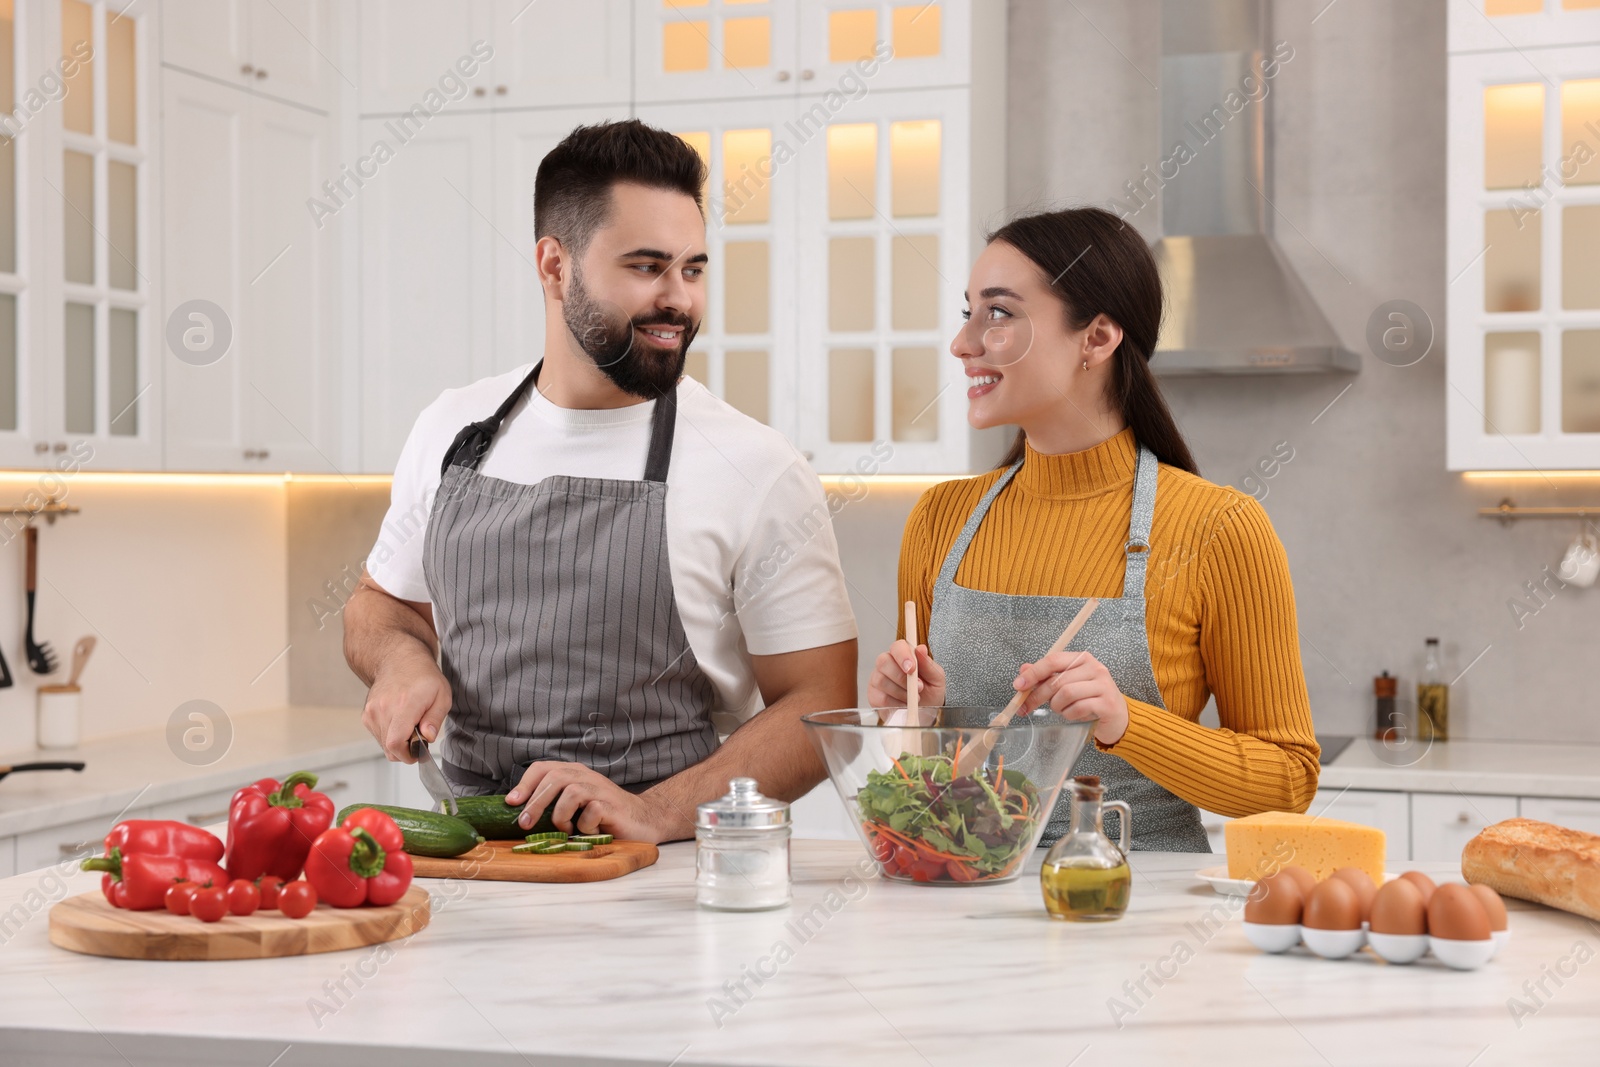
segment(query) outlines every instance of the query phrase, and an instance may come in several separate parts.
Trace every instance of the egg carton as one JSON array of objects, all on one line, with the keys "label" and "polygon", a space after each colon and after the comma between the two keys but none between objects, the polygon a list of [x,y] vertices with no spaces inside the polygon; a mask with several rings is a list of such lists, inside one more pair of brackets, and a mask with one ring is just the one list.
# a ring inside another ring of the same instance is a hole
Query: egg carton
[{"label": "egg carton", "polygon": [[1509,930],[1492,931],[1490,939],[1481,941],[1449,939],[1425,934],[1409,935],[1372,933],[1364,921],[1359,929],[1329,930],[1305,927],[1299,924],[1270,925],[1261,923],[1241,922],[1246,937],[1257,949],[1274,954],[1284,953],[1303,944],[1310,953],[1325,959],[1344,959],[1369,946],[1378,957],[1392,964],[1410,964],[1430,953],[1449,968],[1460,970],[1476,970],[1497,956],[1509,939]]}]

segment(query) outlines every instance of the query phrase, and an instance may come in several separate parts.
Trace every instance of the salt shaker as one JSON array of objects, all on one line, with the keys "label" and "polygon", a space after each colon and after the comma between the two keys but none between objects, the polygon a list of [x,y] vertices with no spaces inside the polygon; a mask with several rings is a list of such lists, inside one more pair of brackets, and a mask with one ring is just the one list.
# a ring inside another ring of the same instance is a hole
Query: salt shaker
[{"label": "salt shaker", "polygon": [[698,806],[696,825],[697,857],[697,904],[713,910],[747,911],[772,909],[787,906],[791,899],[789,848],[791,820],[789,803],[762,796],[754,778],[731,779],[728,795]]}]

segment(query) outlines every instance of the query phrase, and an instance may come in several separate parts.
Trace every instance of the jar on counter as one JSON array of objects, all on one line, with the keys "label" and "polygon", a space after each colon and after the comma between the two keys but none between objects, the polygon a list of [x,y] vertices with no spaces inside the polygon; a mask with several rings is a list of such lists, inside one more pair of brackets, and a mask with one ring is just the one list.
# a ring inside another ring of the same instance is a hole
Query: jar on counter
[{"label": "jar on counter", "polygon": [[730,792],[724,797],[698,805],[696,825],[697,857],[697,903],[704,908],[735,911],[764,910],[787,906],[791,899],[789,844],[792,831],[789,803],[762,796],[754,778],[737,778],[730,781]]}]

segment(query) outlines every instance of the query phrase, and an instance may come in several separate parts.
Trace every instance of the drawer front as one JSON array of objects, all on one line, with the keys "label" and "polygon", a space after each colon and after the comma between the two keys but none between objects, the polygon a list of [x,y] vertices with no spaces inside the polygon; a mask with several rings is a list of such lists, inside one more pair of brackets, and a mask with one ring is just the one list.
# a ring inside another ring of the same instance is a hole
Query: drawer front
[{"label": "drawer front", "polygon": [[15,872],[27,872],[99,854],[105,836],[116,822],[125,819],[153,817],[148,809],[137,809],[124,814],[119,818],[104,816],[20,834],[15,837],[14,864]]},{"label": "drawer front", "polygon": [[1522,797],[1519,804],[1519,814],[1524,817],[1594,834],[1600,834],[1600,800]]},{"label": "drawer front", "polygon": [[1517,815],[1518,803],[1516,796],[1450,793],[1413,793],[1411,799],[1412,859],[1421,862],[1458,862],[1465,844],[1486,826]]},{"label": "drawer front", "polygon": [[1344,789],[1319,789],[1307,813],[1373,827],[1385,831],[1386,863],[1391,872],[1399,864],[1412,858],[1408,796],[1405,792]]},{"label": "drawer front", "polygon": [[380,795],[379,780],[379,770],[387,761],[380,757],[354,761],[323,768],[311,768],[318,776],[317,790],[328,795],[333,802],[336,812],[353,803],[387,803],[385,795]]},{"label": "drawer front", "polygon": [[215,791],[157,805],[152,808],[152,818],[181,821],[197,826],[210,826],[227,823],[229,803],[235,790]]}]

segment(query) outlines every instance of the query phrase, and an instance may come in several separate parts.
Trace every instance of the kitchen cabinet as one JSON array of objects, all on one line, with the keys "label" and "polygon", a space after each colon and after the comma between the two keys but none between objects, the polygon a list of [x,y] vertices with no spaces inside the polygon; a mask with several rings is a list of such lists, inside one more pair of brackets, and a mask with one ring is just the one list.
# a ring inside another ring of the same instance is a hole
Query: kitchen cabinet
[{"label": "kitchen cabinet", "polygon": [[153,817],[148,809],[133,809],[116,818],[105,816],[66,823],[16,835],[15,842],[15,870],[25,872],[83,859],[101,853],[103,839],[116,822],[126,819]]},{"label": "kitchen cabinet", "polygon": [[236,87],[326,112],[332,109],[341,73],[334,66],[333,3],[329,0],[162,0],[161,59],[165,65],[190,71]]},{"label": "kitchen cabinet", "polygon": [[1453,793],[1412,793],[1411,798],[1411,833],[1410,860],[1417,862],[1448,861],[1459,860],[1462,850],[1468,841],[1488,825],[1518,816],[1518,798],[1507,796]]},{"label": "kitchen cabinet", "polygon": [[1451,54],[1448,60],[1447,215],[1447,459],[1449,470],[1590,469],[1600,467],[1600,12],[1565,3],[1516,17],[1480,11],[1481,0],[1451,0]]},{"label": "kitchen cabinet", "polygon": [[893,56],[871,79],[872,90],[967,85],[982,75],[981,65],[985,58],[979,55],[975,69],[973,42],[983,42],[983,33],[971,34],[975,7],[979,17],[990,17],[982,0],[937,0],[905,0],[873,3],[860,0],[806,0],[798,3],[799,91],[803,94],[822,94],[834,90],[852,91],[852,65],[875,52]]},{"label": "kitchen cabinet", "polygon": [[646,0],[636,6],[633,25],[634,87],[637,101],[647,104],[702,100],[732,100],[794,97],[804,72],[814,79],[815,71],[800,71],[797,32],[799,0],[775,0],[748,2],[737,0]]},{"label": "kitchen cabinet", "polygon": [[340,469],[340,363],[337,344],[340,297],[336,240],[356,227],[339,200],[319,187],[338,174],[328,117],[184,72],[167,70],[163,79],[163,210],[166,221],[162,318],[182,334],[178,349],[164,343],[166,467],[183,470],[331,472]]},{"label": "kitchen cabinet", "polygon": [[440,94],[451,111],[600,104],[626,108],[630,99],[629,36],[632,11],[628,0],[416,0],[364,0],[360,8],[361,114],[407,114],[431,92]]},{"label": "kitchen cabinet", "polygon": [[1307,813],[1375,827],[1385,832],[1388,861],[1390,865],[1406,860],[1411,856],[1411,829],[1409,797],[1406,792],[1319,789]]},{"label": "kitchen cabinet", "polygon": [[16,842],[14,837],[2,837],[0,841],[0,877],[10,877],[16,873]]},{"label": "kitchen cabinet", "polygon": [[1565,798],[1521,797],[1517,814],[1524,818],[1547,822],[1593,834],[1600,835],[1600,800]]}]

